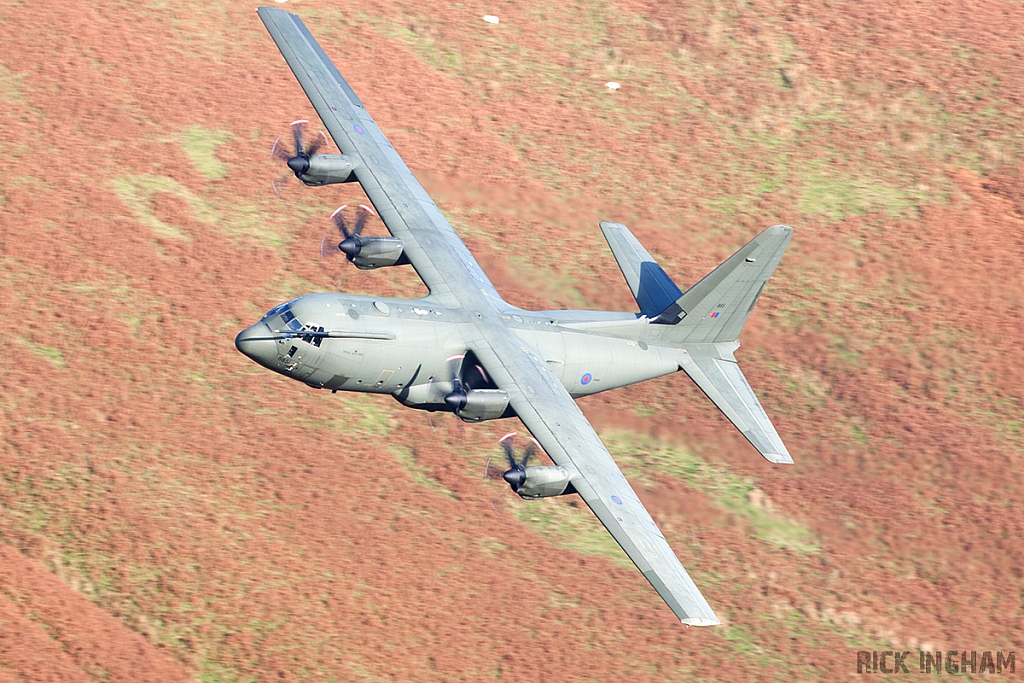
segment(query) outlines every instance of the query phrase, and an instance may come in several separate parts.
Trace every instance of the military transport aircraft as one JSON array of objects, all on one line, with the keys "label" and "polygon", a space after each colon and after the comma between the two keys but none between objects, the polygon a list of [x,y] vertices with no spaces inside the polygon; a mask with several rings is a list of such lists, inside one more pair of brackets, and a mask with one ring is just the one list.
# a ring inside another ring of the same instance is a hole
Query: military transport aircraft
[{"label": "military transport aircraft", "polygon": [[793,461],[736,362],[737,337],[791,239],[792,228],[779,225],[768,228],[683,293],[624,225],[605,221],[600,226],[641,312],[526,311],[507,304],[297,15],[263,6],[256,10],[342,154],[316,154],[319,144],[304,146],[298,125],[293,152],[275,151],[300,180],[312,186],[358,181],[391,236],[363,236],[359,225],[351,229],[339,218],[344,238],[336,248],[363,270],[410,263],[430,291],[419,301],[320,293],[305,295],[271,309],[259,322],[236,335],[237,349],[263,366],[315,388],[390,394],[407,407],[452,412],[467,423],[518,416],[555,465],[529,465],[508,449],[510,469],[503,476],[516,494],[528,499],[578,493],[683,624],[705,626],[720,623],[573,399],[683,370],[765,458],[776,464]]}]

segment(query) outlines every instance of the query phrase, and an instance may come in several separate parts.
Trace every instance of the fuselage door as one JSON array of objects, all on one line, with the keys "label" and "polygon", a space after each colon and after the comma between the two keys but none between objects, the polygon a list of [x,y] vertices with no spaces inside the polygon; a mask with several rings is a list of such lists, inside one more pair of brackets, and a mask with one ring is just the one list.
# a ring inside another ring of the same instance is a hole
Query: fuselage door
[{"label": "fuselage door", "polygon": [[395,373],[394,370],[383,370],[377,380],[375,384],[376,388],[382,388],[389,384],[391,380]]}]

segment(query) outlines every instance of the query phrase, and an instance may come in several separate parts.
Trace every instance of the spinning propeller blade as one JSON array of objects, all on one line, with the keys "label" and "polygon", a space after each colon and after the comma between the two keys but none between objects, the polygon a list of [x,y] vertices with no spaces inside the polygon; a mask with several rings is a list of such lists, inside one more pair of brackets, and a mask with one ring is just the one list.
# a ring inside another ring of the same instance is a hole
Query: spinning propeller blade
[{"label": "spinning propeller blade", "polygon": [[510,432],[499,440],[509,464],[510,469],[503,473],[502,477],[511,487],[514,492],[518,492],[527,479],[526,468],[529,461],[536,453],[540,446],[532,437],[523,452],[522,461],[516,461],[516,450],[514,442],[517,432]]},{"label": "spinning propeller blade", "polygon": [[444,397],[444,402],[451,408],[457,416],[468,401],[466,390],[463,385],[461,378],[462,365],[465,358],[465,354],[458,354],[445,359],[449,374],[449,380],[453,390]]},{"label": "spinning propeller blade", "polygon": [[275,141],[271,151],[271,157],[285,162],[291,171],[272,181],[272,187],[275,194],[280,197],[280,192],[290,175],[300,177],[309,169],[310,157],[317,152],[328,143],[327,136],[321,131],[306,145],[306,128],[308,121],[304,119],[294,121],[290,124],[293,147],[290,151],[279,136]]},{"label": "spinning propeller blade", "polygon": [[[371,208],[365,205],[359,205],[355,210],[355,216],[350,230],[349,220],[346,216],[346,209],[350,208],[346,204],[337,208],[331,215],[331,219],[341,238],[341,242],[334,242],[332,237],[324,236],[321,241],[321,258],[332,256],[338,253],[344,253],[349,261],[353,261],[359,254],[363,246],[361,235],[369,215],[377,215]],[[328,243],[333,243],[337,247],[327,247]]]}]

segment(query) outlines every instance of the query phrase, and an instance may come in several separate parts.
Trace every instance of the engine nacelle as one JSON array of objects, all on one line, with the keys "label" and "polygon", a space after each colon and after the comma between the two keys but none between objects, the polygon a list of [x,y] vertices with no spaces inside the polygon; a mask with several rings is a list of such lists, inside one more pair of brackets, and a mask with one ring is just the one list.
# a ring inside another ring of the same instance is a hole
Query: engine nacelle
[{"label": "engine nacelle", "polygon": [[342,154],[314,154],[308,158],[308,168],[298,177],[305,184],[311,186],[320,186],[328,184],[343,183],[355,181],[354,164],[351,158]]},{"label": "engine nacelle", "polygon": [[363,236],[359,238],[361,246],[356,256],[352,258],[352,263],[361,269],[366,270],[389,266],[409,264],[408,258],[404,254],[404,243],[400,238],[371,236]]},{"label": "engine nacelle", "polygon": [[509,416],[509,397],[505,391],[498,389],[473,389],[466,392],[465,404],[457,413],[462,420],[468,422],[479,422]]},{"label": "engine nacelle", "polygon": [[525,499],[534,499],[569,494],[577,492],[570,481],[575,473],[566,467],[556,466],[530,466],[524,468],[525,480],[515,492]]}]

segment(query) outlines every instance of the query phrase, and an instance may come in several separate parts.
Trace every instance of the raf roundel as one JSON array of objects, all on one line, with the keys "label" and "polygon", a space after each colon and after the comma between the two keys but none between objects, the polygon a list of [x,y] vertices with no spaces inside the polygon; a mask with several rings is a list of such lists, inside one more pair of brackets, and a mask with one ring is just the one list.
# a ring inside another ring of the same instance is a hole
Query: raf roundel
[{"label": "raf roundel", "polygon": [[580,380],[580,384],[586,386],[591,382],[593,378],[592,374],[588,372],[583,375]]},{"label": "raf roundel", "polygon": [[621,506],[623,504],[622,500],[619,496],[615,495],[612,495],[611,498],[612,502],[616,504]]},{"label": "raf roundel", "polygon": [[362,127],[358,125],[354,125],[353,128],[355,132],[361,135],[365,134],[365,130]]}]

